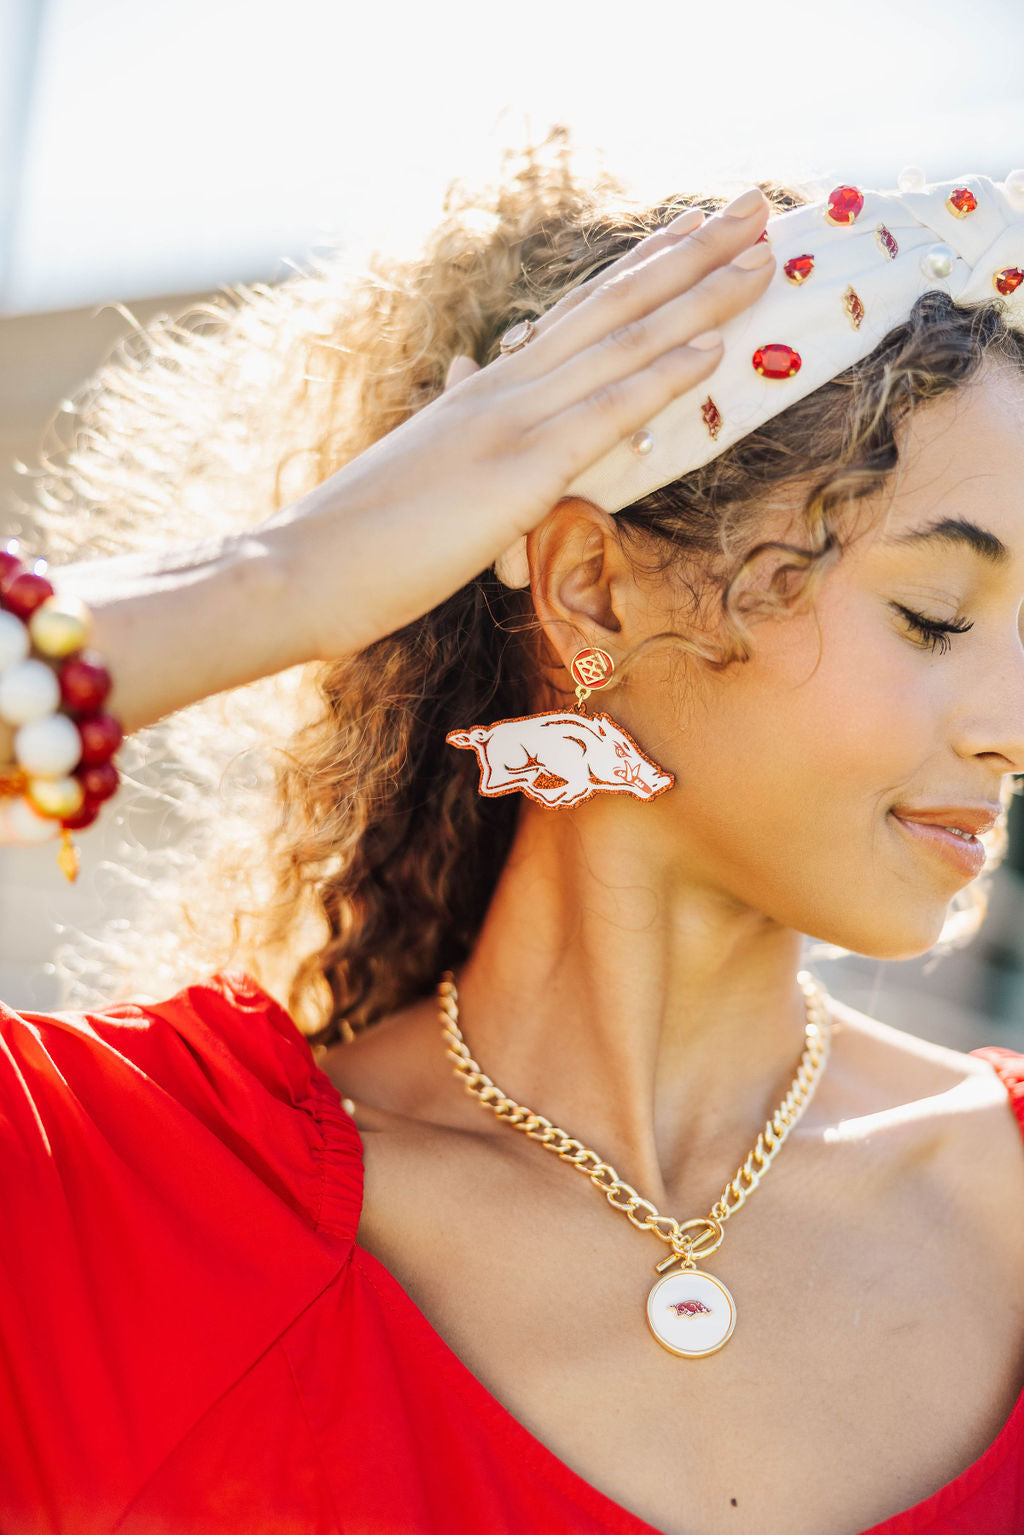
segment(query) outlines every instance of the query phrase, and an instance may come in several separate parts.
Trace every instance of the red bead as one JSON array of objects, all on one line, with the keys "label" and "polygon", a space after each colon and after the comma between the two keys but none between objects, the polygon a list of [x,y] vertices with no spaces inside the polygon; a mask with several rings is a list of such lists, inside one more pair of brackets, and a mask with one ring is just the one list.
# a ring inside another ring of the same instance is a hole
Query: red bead
[{"label": "red bead", "polygon": [[123,732],[119,721],[112,714],[98,713],[81,718],[75,722],[82,742],[81,765],[93,765],[109,761],[123,742]]},{"label": "red bead", "polygon": [[106,699],[112,686],[112,678],[96,653],[88,650],[83,650],[67,660],[60,669],[58,675],[62,699],[68,708],[83,713],[99,709]]},{"label": "red bead", "polygon": [[758,237],[758,241],[754,243],[768,242],[768,233],[767,228],[761,233],[762,234]]},{"label": "red bead", "polygon": [[74,775],[81,783],[87,799],[99,803],[111,797],[118,789],[120,782],[120,774],[112,763],[106,762],[89,766],[79,767]]},{"label": "red bead", "polygon": [[815,264],[813,255],[804,254],[792,258],[784,264],[783,270],[788,280],[797,285],[803,283],[812,274]]},{"label": "red bead", "polygon": [[26,568],[19,557],[17,540],[11,540],[5,549],[0,549],[0,592],[5,582],[18,572]]},{"label": "red bead", "polygon": [[98,816],[102,807],[100,802],[86,797],[80,809],[73,815],[62,819],[60,825],[67,830],[81,830],[92,824]]},{"label": "red bead", "polygon": [[801,356],[792,348],[782,343],[773,343],[756,350],[752,360],[755,370],[764,377],[778,379],[790,378],[798,372],[802,364]]},{"label": "red bead", "polygon": [[54,589],[51,583],[44,577],[27,570],[23,570],[7,578],[0,590],[4,606],[19,618],[27,621],[35,611],[46,599],[54,594]]},{"label": "red bead", "polygon": [[1024,270],[1017,267],[1003,269],[994,275],[994,282],[999,294],[1009,295],[1015,292],[1024,282]]},{"label": "red bead", "polygon": [[946,205],[949,211],[957,217],[965,217],[977,209],[978,203],[977,198],[969,188],[957,188],[948,197]]},{"label": "red bead", "polygon": [[854,186],[841,186],[834,189],[829,195],[826,206],[826,216],[831,223],[844,226],[852,224],[862,211],[864,204],[863,194]]}]

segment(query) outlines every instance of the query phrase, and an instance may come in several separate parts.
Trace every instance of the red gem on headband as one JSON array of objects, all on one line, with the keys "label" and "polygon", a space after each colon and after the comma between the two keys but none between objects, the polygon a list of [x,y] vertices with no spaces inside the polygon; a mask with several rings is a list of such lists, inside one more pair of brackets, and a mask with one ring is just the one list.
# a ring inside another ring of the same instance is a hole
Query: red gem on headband
[{"label": "red gem on headband", "polygon": [[799,370],[802,364],[801,356],[790,346],[779,343],[772,343],[756,350],[752,359],[753,366],[758,373],[767,378],[782,379],[794,376]]},{"label": "red gem on headband", "polygon": [[875,230],[876,239],[881,250],[891,259],[895,259],[898,254],[899,247],[895,238],[884,224],[879,224]]},{"label": "red gem on headband", "polygon": [[722,424],[722,416],[716,404],[709,395],[701,407],[701,414],[712,440],[716,440],[720,432]]},{"label": "red gem on headband", "polygon": [[783,270],[786,277],[793,284],[800,285],[810,276],[814,268],[815,263],[813,255],[805,254],[792,258],[784,264]]},{"label": "red gem on headband", "polygon": [[865,309],[862,301],[854,289],[848,285],[842,297],[843,303],[854,329],[859,329],[865,314]]},{"label": "red gem on headband", "polygon": [[994,275],[994,282],[999,294],[1009,295],[1015,292],[1024,282],[1024,270],[1015,267],[1004,269]]},{"label": "red gem on headband", "polygon": [[947,209],[955,216],[959,218],[965,217],[977,209],[978,205],[977,198],[969,188],[956,188],[947,199],[946,204]]},{"label": "red gem on headband", "polygon": [[841,186],[834,189],[829,195],[826,206],[825,215],[830,223],[841,226],[851,225],[862,211],[864,204],[863,194],[854,186]]}]

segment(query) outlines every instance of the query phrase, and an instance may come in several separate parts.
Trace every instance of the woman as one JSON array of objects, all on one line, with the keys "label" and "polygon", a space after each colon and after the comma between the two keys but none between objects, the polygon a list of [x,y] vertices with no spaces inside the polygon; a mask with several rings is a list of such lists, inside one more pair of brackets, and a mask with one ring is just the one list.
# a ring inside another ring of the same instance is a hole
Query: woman
[{"label": "woman", "polygon": [[[177,991],[76,1014],[5,1014],[4,1531],[596,1531],[985,1532],[1007,1535],[1024,1523],[1024,1057],[994,1047],[966,1056],[863,1017],[798,975],[802,933],[886,959],[925,953],[961,914],[1024,763],[1021,298],[982,297],[985,260],[1024,240],[1018,181],[823,198],[753,189],[722,216],[626,207],[538,150],[485,208],[456,204],[425,257],[348,296],[340,319],[298,322],[330,349],[324,414],[269,440],[267,467],[320,441],[331,475],[274,514],[166,557],[127,556],[60,567],[59,591],[85,598],[116,684],[110,709],[133,731],[208,695],[304,662],[316,693],[280,771],[270,842],[211,890],[235,926],[229,962]],[[941,210],[964,192],[980,204],[946,256]],[[267,991],[275,963],[306,1036]],[[262,313],[284,338],[290,310]]]}]

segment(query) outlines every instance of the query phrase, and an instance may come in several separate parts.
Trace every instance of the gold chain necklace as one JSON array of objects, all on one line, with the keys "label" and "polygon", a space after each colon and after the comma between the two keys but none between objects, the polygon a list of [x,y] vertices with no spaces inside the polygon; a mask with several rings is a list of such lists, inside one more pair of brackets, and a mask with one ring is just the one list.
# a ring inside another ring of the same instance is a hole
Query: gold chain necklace
[{"label": "gold chain necklace", "polygon": [[655,1339],[676,1356],[696,1358],[717,1352],[731,1336],[736,1322],[736,1303],[724,1283],[708,1273],[697,1271],[695,1263],[713,1253],[723,1240],[724,1223],[754,1189],[811,1100],[829,1055],[832,1028],[826,993],[805,970],[797,974],[806,1005],[805,1048],[790,1089],[758,1137],[756,1145],[707,1216],[681,1222],[660,1213],[594,1152],[546,1119],[510,1099],[480,1067],[470,1053],[459,1026],[457,992],[453,971],[445,970],[436,988],[442,1032],[456,1075],[462,1078],[467,1091],[500,1119],[532,1138],[583,1173],[637,1229],[653,1231],[673,1252],[653,1267],[662,1277],[653,1285],[647,1300],[647,1320]]}]

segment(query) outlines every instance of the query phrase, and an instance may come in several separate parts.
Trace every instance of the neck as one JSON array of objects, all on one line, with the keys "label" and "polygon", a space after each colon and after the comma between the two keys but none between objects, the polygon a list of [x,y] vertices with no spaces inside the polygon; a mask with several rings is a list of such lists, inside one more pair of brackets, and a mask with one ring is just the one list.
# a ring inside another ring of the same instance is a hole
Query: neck
[{"label": "neck", "polygon": [[592,803],[569,817],[524,804],[517,835],[472,955],[457,974],[461,1026],[471,1053],[505,1093],[588,1144],[653,1203],[683,1194],[706,1201],[708,1175],[725,1185],[790,1087],[804,1046],[805,1005],[797,979],[802,937],[680,871],[677,847],[668,859],[655,815],[645,827],[622,811],[652,815],[645,806]]}]

